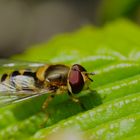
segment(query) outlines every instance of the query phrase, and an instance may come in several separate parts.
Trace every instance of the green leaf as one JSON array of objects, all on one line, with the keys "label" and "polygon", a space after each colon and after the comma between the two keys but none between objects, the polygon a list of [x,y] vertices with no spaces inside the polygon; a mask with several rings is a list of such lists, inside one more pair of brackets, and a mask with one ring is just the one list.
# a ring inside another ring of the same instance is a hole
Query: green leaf
[{"label": "green leaf", "polygon": [[[25,53],[12,57],[15,59],[44,62],[49,63],[60,63],[70,65],[77,63],[82,65],[90,72],[94,71],[97,74],[91,78],[95,81],[90,84],[91,91],[83,91],[77,95],[86,108],[86,110],[84,110],[78,105],[70,100],[68,94],[63,94],[55,97],[53,101],[49,105],[47,111],[49,114],[49,118],[45,124],[45,128],[41,127],[41,125],[46,118],[46,113],[42,112],[41,107],[48,95],[44,95],[33,99],[5,107],[0,109],[0,139],[8,140],[10,139],[15,140],[19,139],[42,140],[46,139],[50,135],[59,133],[61,130],[71,128],[78,131],[82,131],[83,136],[88,139],[105,139],[109,140],[116,139],[120,139],[139,138],[140,128],[140,85],[140,62],[140,44],[139,40],[140,32],[140,28],[129,21],[124,20],[120,20],[113,23],[111,23],[101,28],[97,28],[90,26],[84,27],[76,32],[64,34],[55,37],[51,40],[49,42],[37,45],[29,49]],[[17,69],[19,64],[17,64]]]},{"label": "green leaf", "polygon": [[115,0],[111,1],[107,0],[103,0],[100,9],[101,13],[100,11],[101,20],[105,21],[114,19],[118,17],[127,16],[127,17],[131,15],[132,13],[132,12],[136,11],[137,4],[138,6],[139,4],[139,0],[122,0],[124,1],[119,0]]}]

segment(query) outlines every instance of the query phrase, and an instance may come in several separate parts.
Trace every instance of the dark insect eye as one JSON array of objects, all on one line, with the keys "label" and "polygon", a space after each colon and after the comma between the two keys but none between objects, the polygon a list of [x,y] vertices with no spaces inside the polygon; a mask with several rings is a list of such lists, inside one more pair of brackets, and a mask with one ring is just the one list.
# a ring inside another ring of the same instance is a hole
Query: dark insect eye
[{"label": "dark insect eye", "polygon": [[71,92],[75,94],[79,93],[83,88],[84,84],[84,80],[82,75],[81,72],[80,72],[76,70],[71,69],[70,73],[69,74],[69,84],[70,86],[72,91]]}]

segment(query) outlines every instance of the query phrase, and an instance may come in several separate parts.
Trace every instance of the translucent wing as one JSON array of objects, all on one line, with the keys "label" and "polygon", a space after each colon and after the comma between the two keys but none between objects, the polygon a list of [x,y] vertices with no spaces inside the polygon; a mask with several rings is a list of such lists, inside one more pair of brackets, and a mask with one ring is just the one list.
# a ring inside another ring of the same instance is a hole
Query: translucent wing
[{"label": "translucent wing", "polygon": [[2,107],[9,104],[23,101],[24,100],[25,100],[39,96],[43,95],[44,94],[45,94],[52,92],[48,89],[47,91],[47,89],[43,90],[33,91],[24,90],[22,91],[18,91],[13,87],[11,85],[7,85],[0,83],[0,107]]}]

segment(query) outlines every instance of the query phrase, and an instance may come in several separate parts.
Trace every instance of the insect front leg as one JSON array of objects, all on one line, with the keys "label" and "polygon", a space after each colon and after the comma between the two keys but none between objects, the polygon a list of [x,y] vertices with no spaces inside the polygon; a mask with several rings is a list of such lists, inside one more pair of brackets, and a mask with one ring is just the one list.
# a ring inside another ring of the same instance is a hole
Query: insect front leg
[{"label": "insect front leg", "polygon": [[86,110],[85,106],[84,105],[79,99],[80,98],[75,97],[72,93],[68,92],[68,93],[70,96],[72,101],[76,103],[84,110]]}]

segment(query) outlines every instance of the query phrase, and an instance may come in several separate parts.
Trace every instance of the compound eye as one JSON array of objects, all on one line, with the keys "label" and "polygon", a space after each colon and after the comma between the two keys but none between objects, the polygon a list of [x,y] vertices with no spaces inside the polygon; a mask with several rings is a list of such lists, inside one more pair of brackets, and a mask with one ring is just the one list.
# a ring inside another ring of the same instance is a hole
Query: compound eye
[{"label": "compound eye", "polygon": [[80,92],[83,88],[84,84],[84,80],[82,75],[80,71],[71,69],[69,75],[69,83],[71,90],[72,93],[76,94]]}]

